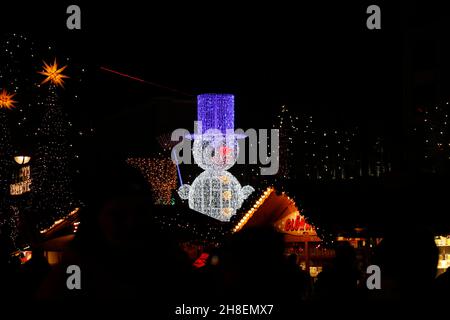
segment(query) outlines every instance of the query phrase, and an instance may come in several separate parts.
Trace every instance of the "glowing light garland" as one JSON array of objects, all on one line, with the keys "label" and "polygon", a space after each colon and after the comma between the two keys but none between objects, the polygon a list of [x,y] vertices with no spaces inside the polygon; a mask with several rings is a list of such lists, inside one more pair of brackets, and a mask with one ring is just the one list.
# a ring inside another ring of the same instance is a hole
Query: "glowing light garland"
[{"label": "glowing light garland", "polygon": [[189,208],[221,221],[229,221],[232,216],[236,214],[236,210],[240,208],[243,202],[254,190],[250,185],[242,187],[238,180],[227,170],[233,166],[237,159],[239,152],[237,137],[234,133],[234,96],[227,94],[204,94],[198,96],[198,119],[201,123],[201,131],[194,136],[193,153],[194,159],[198,166],[206,171],[198,176],[191,185],[183,184],[178,191],[180,198],[189,200]]},{"label": "glowing light garland", "polygon": [[[54,223],[47,228],[40,231],[40,234],[44,234],[49,232],[58,226],[63,222],[66,221],[66,220],[79,212],[80,208],[76,208],[72,210],[68,215],[53,222]],[[75,224],[74,222],[74,225],[78,225],[80,223]]]},{"label": "glowing light garland", "polygon": [[247,212],[235,226],[232,232],[234,233],[240,231],[248,221],[253,215],[257,209],[261,206],[274,190],[274,188],[272,187],[268,187],[263,193],[260,197],[255,203],[252,208],[250,208]]},{"label": "glowing light garland", "polygon": [[177,183],[176,172],[176,167],[170,158],[130,158],[126,160],[128,164],[140,170],[149,183],[152,190],[155,204],[168,205],[172,205],[172,192],[176,187]]}]

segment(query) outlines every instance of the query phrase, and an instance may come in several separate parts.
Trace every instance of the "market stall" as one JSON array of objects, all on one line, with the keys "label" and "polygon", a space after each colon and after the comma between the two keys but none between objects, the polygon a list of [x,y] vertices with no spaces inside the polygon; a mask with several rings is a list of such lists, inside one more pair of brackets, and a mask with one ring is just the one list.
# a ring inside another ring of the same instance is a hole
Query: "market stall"
[{"label": "market stall", "polygon": [[271,187],[264,191],[260,198],[256,201],[254,205],[235,226],[233,231],[238,232],[243,229],[247,228],[263,226],[271,226],[277,231],[283,234],[286,248],[286,255],[296,255],[297,263],[301,266],[303,270],[309,270],[310,276],[315,277],[320,272],[325,261],[334,256],[334,250],[325,248],[322,244],[322,241],[317,234],[316,230],[312,225],[308,223],[293,199],[284,193],[278,194],[274,188]]}]

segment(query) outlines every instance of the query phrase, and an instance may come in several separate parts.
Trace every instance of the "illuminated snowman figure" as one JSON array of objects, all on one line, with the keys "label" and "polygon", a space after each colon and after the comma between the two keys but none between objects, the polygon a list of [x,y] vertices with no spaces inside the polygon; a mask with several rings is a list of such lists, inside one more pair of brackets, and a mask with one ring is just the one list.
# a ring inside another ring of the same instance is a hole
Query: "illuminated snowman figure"
[{"label": "illuminated snowman figure", "polygon": [[[254,190],[250,185],[242,187],[238,180],[227,170],[234,165],[238,157],[239,151],[238,136],[234,134],[234,97],[230,95],[200,95],[198,99],[199,105],[199,118],[203,127],[206,123],[205,131],[201,130],[202,134],[194,135],[193,152],[194,159],[198,166],[204,170],[194,181],[191,185],[183,184],[178,191],[181,198],[189,201],[189,208],[221,221],[229,221],[232,216],[236,214],[236,210],[240,208],[243,202]],[[218,123],[217,119],[223,120]]]}]

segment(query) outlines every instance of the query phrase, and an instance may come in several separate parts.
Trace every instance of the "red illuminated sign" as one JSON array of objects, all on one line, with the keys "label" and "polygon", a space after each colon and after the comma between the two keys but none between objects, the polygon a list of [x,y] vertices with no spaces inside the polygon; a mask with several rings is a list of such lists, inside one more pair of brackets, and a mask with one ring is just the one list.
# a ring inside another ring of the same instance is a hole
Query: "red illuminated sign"
[{"label": "red illuminated sign", "polygon": [[275,227],[281,232],[294,235],[317,235],[313,227],[305,221],[305,219],[300,212],[296,211],[287,215],[279,220],[275,223]]}]

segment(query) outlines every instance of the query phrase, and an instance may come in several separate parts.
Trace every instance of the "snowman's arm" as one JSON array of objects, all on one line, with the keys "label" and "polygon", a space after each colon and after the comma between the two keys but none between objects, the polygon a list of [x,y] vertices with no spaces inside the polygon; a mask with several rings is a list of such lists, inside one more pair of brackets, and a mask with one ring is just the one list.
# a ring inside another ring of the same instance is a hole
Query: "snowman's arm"
[{"label": "snowman's arm", "polygon": [[178,189],[178,193],[181,199],[185,200],[189,199],[189,195],[190,187],[192,187],[188,184],[184,184]]},{"label": "snowman's arm", "polygon": [[255,189],[249,185],[242,187],[241,192],[241,196],[242,194],[243,199],[247,199],[249,195],[255,191]]}]

